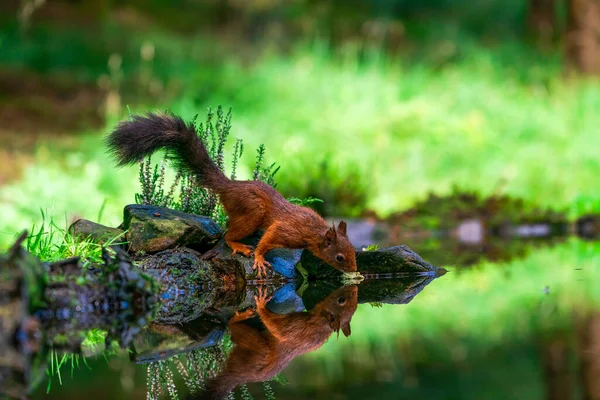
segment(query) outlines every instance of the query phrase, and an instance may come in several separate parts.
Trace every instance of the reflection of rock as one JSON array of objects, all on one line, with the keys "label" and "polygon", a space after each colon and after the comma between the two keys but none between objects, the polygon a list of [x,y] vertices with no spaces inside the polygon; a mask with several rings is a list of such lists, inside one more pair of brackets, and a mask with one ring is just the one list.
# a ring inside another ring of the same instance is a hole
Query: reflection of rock
[{"label": "reflection of rock", "polygon": [[[409,278],[387,279],[366,279],[358,285],[358,303],[407,304],[428,285],[436,278],[441,275],[431,274],[423,276],[414,276]],[[302,294],[302,299],[307,308],[309,309],[326,297],[343,284],[332,281],[316,281],[309,284]]]},{"label": "reflection of rock", "polygon": [[0,393],[20,398],[27,392],[29,386],[40,382],[39,378],[45,376],[49,345],[58,350],[66,348],[77,353],[88,330],[95,329],[107,333],[100,340],[110,341],[116,339],[125,347],[147,322],[155,303],[155,282],[135,269],[124,253],[118,251],[116,257],[112,257],[105,251],[103,255],[104,264],[88,264],[84,268],[77,257],[52,263],[43,263],[20,246],[27,234],[23,234],[8,252],[0,257]]},{"label": "reflection of rock", "polygon": [[456,229],[456,235],[459,241],[463,243],[470,244],[479,244],[484,241],[485,231],[482,219],[475,218],[473,219],[469,219],[461,222]]},{"label": "reflection of rock", "polygon": [[600,235],[600,215],[586,215],[581,217],[576,221],[575,226],[576,233],[580,236],[584,238],[594,238]]},{"label": "reflection of rock", "polygon": [[142,251],[152,253],[180,246],[184,246],[200,250],[206,250],[214,246],[221,235],[221,228],[208,217],[189,214],[166,208],[144,205],[129,205],[125,207],[123,228],[127,230],[127,236],[130,251],[134,253]]},{"label": "reflection of rock", "polygon": [[136,338],[131,348],[134,352],[131,357],[137,363],[145,363],[168,359],[176,355],[187,353],[196,349],[214,346],[220,341],[225,333],[225,323],[217,318],[206,315],[202,315],[192,321],[183,324],[169,325],[164,325],[153,323],[143,330],[145,331]]},{"label": "reflection of rock", "polygon": [[43,273],[42,264],[34,257],[23,249],[20,245],[26,236],[22,235],[8,252],[0,255],[0,398],[21,398],[27,391],[28,379],[31,375],[30,366],[30,357],[28,353],[38,351],[41,340],[41,332],[39,328],[39,321],[29,314],[31,304],[35,304],[40,301],[43,290]]},{"label": "reflection of rock", "polygon": [[80,332],[93,328],[102,329],[108,332],[107,340],[118,339],[121,346],[126,346],[131,339],[147,322],[156,304],[156,292],[158,287],[154,280],[134,267],[126,254],[120,249],[113,258],[105,249],[103,255],[104,263],[87,265],[84,269],[77,258],[62,260],[48,265],[48,283],[44,291],[44,306],[34,313],[40,320],[47,335],[56,336],[62,335],[64,341],[70,348],[77,348],[83,338]]},{"label": "reflection of rock", "polygon": [[79,219],[72,224],[69,228],[69,232],[74,236],[82,239],[86,239],[88,238],[99,244],[104,244],[108,241],[117,238],[116,242],[122,242],[126,240],[123,236],[124,231],[120,229],[107,227],[85,219]]},{"label": "reflection of rock", "polygon": [[216,259],[208,261],[202,259],[200,253],[190,249],[182,248],[163,251],[152,256],[146,257],[139,263],[139,267],[159,281],[161,286],[161,306],[156,316],[156,322],[168,324],[188,322],[195,319],[208,307],[213,307],[218,304],[220,296],[230,296],[237,297],[238,293],[242,292],[245,284],[241,263],[234,259]]},{"label": "reflection of rock", "polygon": [[[426,262],[406,245],[399,245],[370,251],[358,251],[356,256],[358,268],[361,274],[365,275],[372,274],[401,274],[424,273],[433,273],[439,269]],[[342,274],[313,255],[309,252],[305,251],[302,256],[301,261],[302,268],[311,276],[321,279],[339,278]]]}]

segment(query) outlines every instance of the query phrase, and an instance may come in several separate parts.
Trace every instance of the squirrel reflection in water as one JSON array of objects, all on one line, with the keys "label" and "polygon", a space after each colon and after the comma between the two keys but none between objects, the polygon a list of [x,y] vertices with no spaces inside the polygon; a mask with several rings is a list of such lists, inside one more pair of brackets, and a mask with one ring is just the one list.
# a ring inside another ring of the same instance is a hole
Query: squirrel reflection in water
[{"label": "squirrel reflection in water", "polygon": [[[259,288],[259,295],[255,297],[256,303],[256,311],[252,309],[236,313],[228,323],[234,347],[223,370],[214,378],[207,382],[206,391],[190,397],[190,399],[224,399],[236,386],[250,382],[260,382],[269,380],[282,371],[295,357],[317,349],[323,345],[333,333],[341,330],[347,338],[351,333],[350,321],[357,307],[358,288],[353,285],[339,288],[318,304],[311,311],[286,314],[277,314],[267,309],[266,305],[269,300],[266,294],[266,289]],[[247,320],[255,316],[257,313],[266,330],[259,330],[247,324]]]}]

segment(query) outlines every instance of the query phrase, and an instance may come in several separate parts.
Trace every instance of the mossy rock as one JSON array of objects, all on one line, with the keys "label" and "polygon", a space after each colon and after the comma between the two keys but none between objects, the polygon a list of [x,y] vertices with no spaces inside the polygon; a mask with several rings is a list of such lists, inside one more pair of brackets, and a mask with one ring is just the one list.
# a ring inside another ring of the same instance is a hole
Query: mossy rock
[{"label": "mossy rock", "polygon": [[[125,232],[121,229],[108,227],[85,219],[79,219],[70,226],[68,230],[74,236],[83,239],[90,239],[99,244],[104,244],[117,238],[115,242],[123,242],[125,239],[123,233]],[[123,238],[120,241],[119,238]]]},{"label": "mossy rock", "polygon": [[124,222],[122,226],[127,232],[127,237],[129,244],[129,252],[134,253],[142,252],[153,253],[177,247],[187,247],[201,251],[210,249],[216,244],[222,234],[221,228],[208,217],[189,214],[166,208],[147,205],[127,205],[124,210]]}]

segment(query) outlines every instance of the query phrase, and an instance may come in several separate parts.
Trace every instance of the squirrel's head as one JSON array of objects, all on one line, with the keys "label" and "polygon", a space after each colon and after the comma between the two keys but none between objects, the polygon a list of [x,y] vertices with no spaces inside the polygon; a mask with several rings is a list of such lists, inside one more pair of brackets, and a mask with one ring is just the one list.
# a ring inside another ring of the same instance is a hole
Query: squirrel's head
[{"label": "squirrel's head", "polygon": [[328,229],[319,248],[320,258],[333,267],[343,272],[353,272],[357,271],[356,254],[354,247],[347,237],[346,230],[347,226],[345,221],[341,221],[337,227],[333,226]]},{"label": "squirrel's head", "polygon": [[350,321],[357,308],[358,292],[358,287],[355,285],[349,285],[337,289],[321,302],[316,307],[321,315],[329,325],[331,329],[339,335],[340,329],[346,338],[351,335]]}]

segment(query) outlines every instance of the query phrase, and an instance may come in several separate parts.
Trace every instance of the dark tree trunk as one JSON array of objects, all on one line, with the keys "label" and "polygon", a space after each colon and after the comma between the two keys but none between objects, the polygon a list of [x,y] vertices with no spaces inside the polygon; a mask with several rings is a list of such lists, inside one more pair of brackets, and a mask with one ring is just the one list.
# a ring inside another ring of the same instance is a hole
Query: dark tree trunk
[{"label": "dark tree trunk", "polygon": [[545,46],[549,45],[556,36],[557,32],[556,17],[556,0],[530,0],[529,5],[529,14],[528,18],[529,30],[540,45]]},{"label": "dark tree trunk", "polygon": [[566,41],[566,61],[568,70],[579,72],[586,75],[595,75],[600,76],[600,0],[568,0],[568,15]]},{"label": "dark tree trunk", "polygon": [[543,356],[543,363],[546,386],[546,398],[549,400],[568,400],[573,398],[573,375],[569,367],[569,357],[570,353],[567,341],[563,337],[558,337],[545,344],[542,350]]},{"label": "dark tree trunk", "polygon": [[581,374],[584,394],[583,398],[586,400],[600,400],[600,314],[595,314],[583,322],[580,328],[579,350],[581,363]]}]

